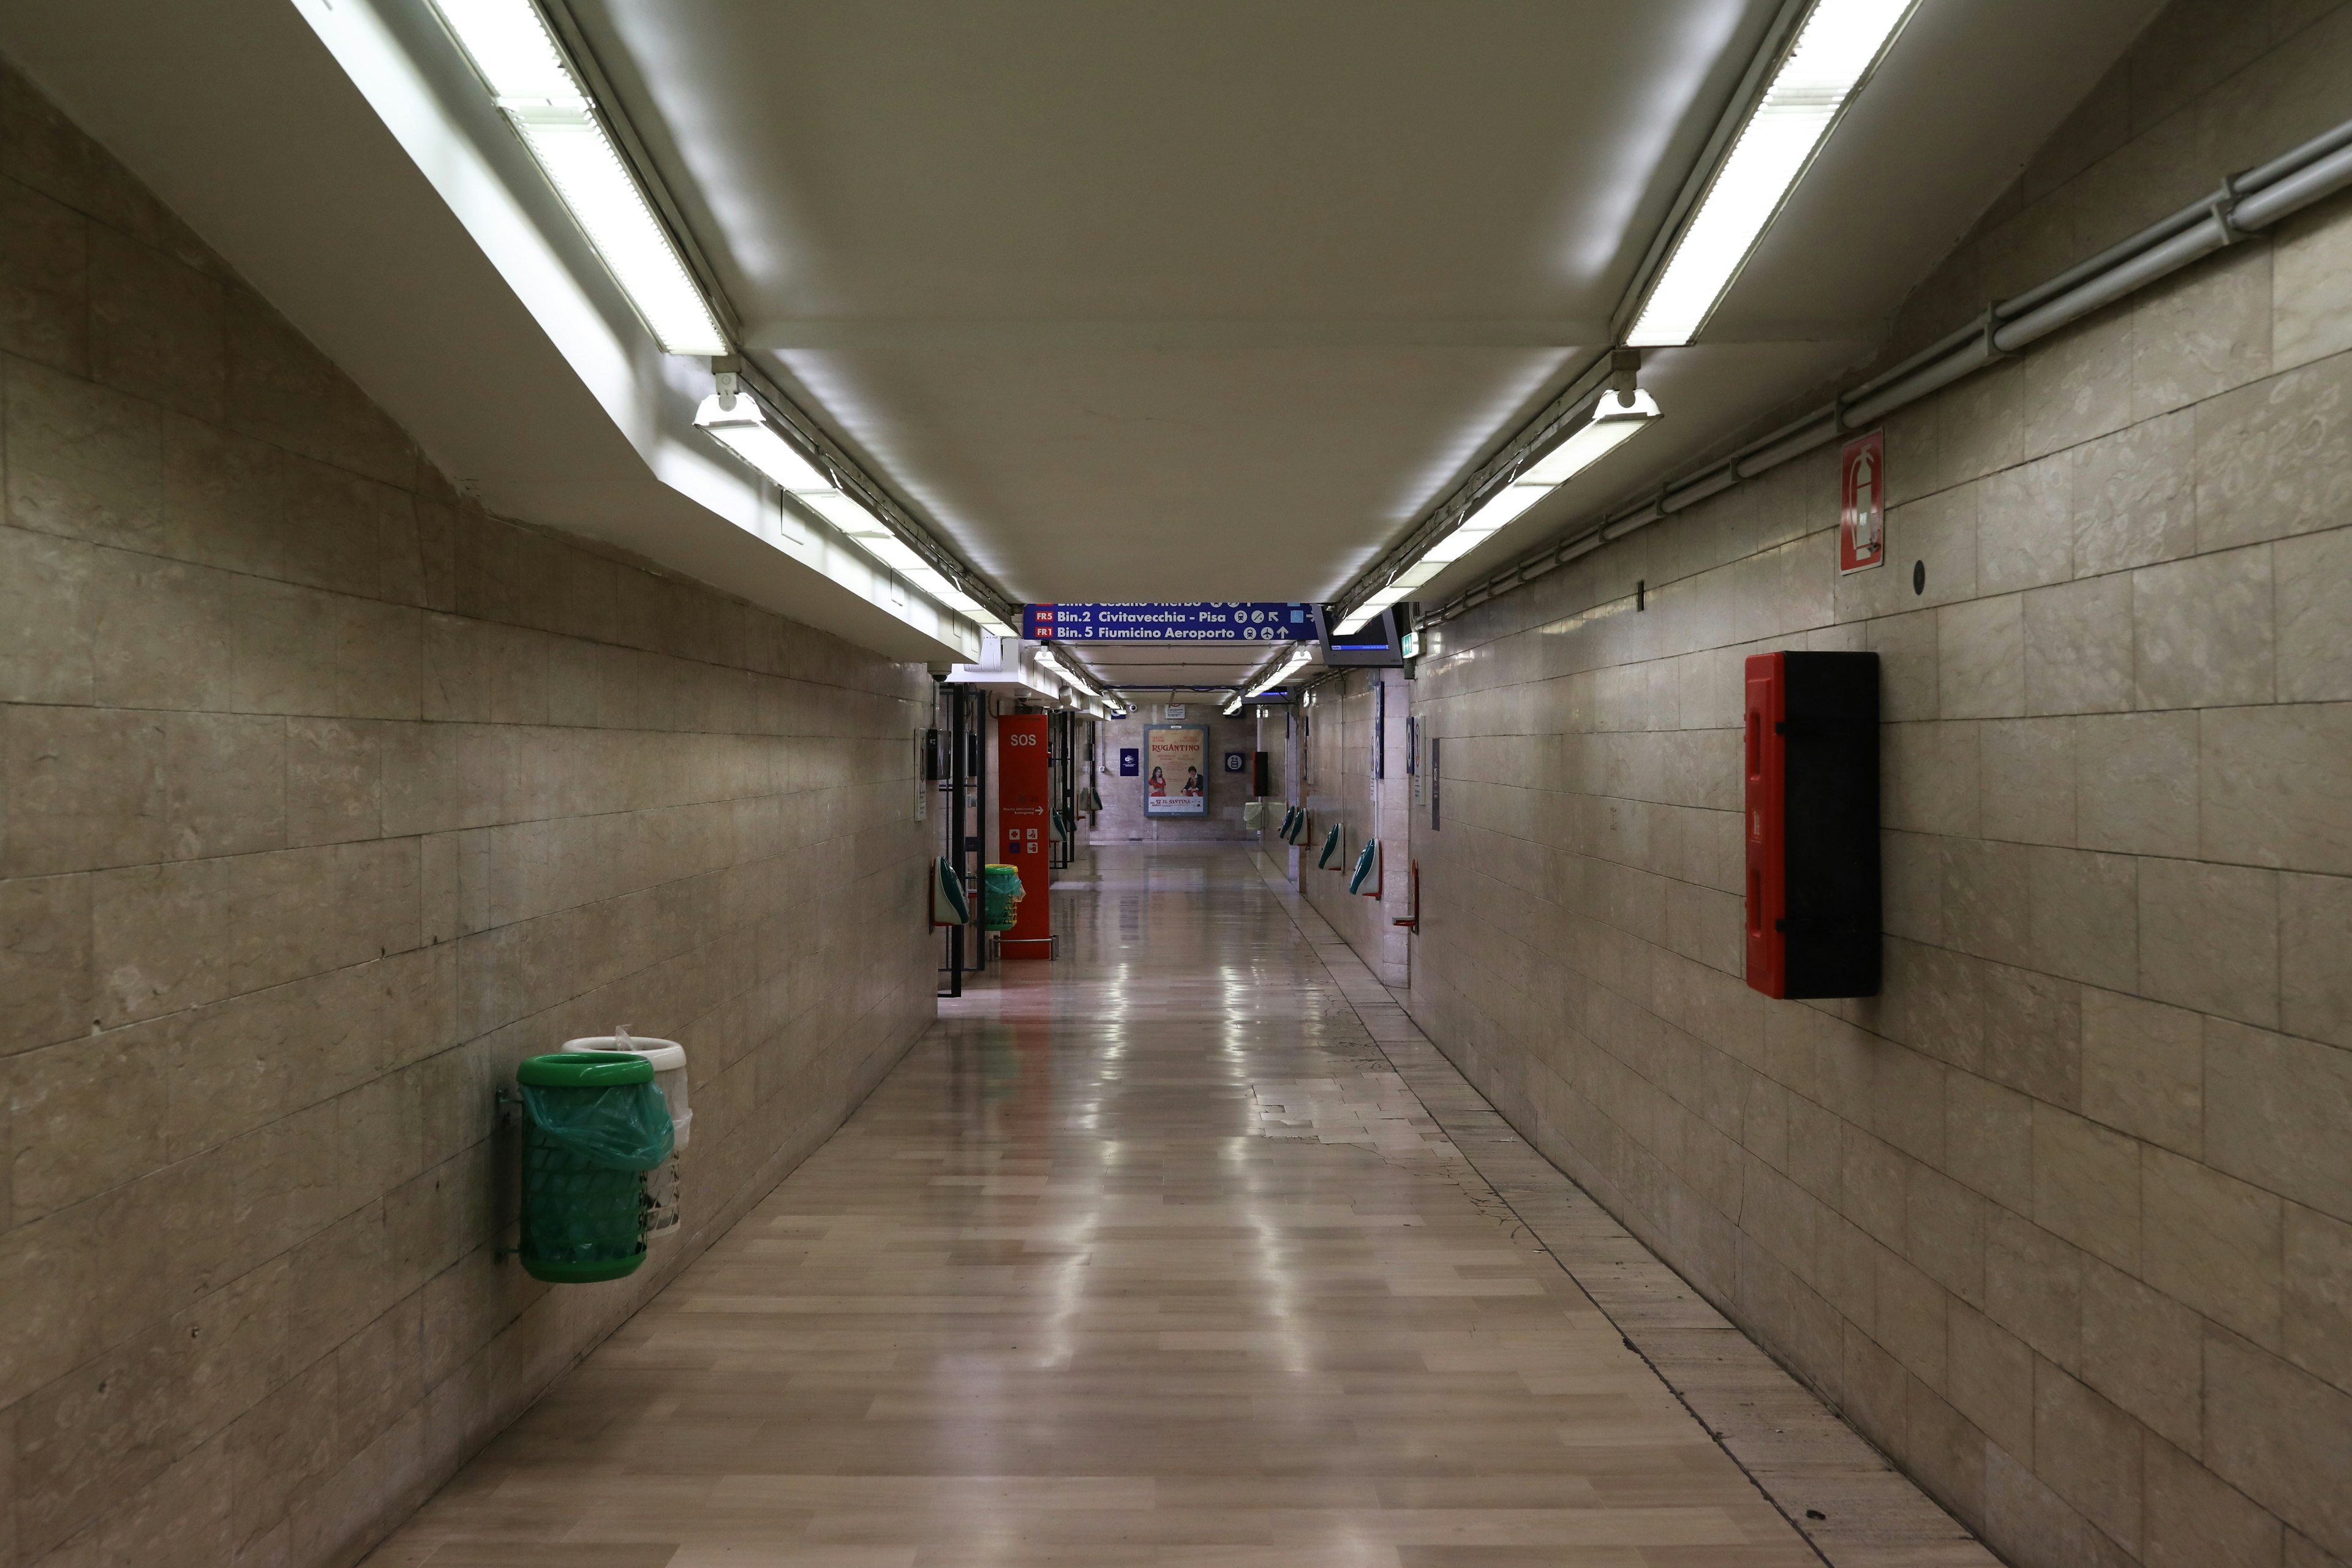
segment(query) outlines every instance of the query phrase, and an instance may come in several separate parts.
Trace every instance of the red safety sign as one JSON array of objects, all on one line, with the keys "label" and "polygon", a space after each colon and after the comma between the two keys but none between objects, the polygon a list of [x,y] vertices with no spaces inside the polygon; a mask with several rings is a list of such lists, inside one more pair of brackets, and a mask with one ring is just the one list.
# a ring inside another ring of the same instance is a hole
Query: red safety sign
[{"label": "red safety sign", "polygon": [[1883,565],[1885,552],[1885,488],[1884,431],[1874,431],[1847,442],[1843,449],[1839,542],[1839,572],[1845,574]]}]

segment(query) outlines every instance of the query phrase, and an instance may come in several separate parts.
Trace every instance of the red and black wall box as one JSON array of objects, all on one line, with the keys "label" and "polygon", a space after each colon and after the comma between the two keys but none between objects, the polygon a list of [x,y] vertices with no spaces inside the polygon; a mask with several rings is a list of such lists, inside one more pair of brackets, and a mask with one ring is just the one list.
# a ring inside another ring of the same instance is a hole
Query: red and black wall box
[{"label": "red and black wall box", "polygon": [[1774,998],[1819,998],[1875,995],[1881,985],[1881,888],[1879,826],[1878,659],[1874,653],[1781,651],[1746,659],[1744,758],[1747,984]]}]

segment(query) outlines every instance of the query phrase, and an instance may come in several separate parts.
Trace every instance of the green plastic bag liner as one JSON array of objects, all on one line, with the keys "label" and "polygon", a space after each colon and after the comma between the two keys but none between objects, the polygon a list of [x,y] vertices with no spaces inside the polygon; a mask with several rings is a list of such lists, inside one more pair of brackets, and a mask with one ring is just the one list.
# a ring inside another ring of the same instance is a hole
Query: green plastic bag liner
[{"label": "green plastic bag liner", "polygon": [[1377,839],[1367,839],[1360,853],[1349,887],[1349,894],[1360,893],[1367,880],[1371,877],[1377,864],[1378,843]]},{"label": "green plastic bag liner", "polygon": [[1000,931],[1011,929],[1016,921],[1018,902],[1025,895],[1019,870],[1012,865],[990,864],[983,868],[982,906],[982,923],[984,929]]},{"label": "green plastic bag liner", "polygon": [[1342,829],[1339,826],[1334,826],[1329,831],[1318,861],[1318,869],[1331,868],[1335,857],[1340,854]]},{"label": "green plastic bag liner", "polygon": [[635,1271],[645,1258],[645,1173],[666,1160],[674,1147],[674,1127],[649,1059],[631,1052],[563,1052],[525,1059],[517,1070],[524,1106],[520,1258],[532,1277],[553,1282],[588,1282],[619,1278]]}]

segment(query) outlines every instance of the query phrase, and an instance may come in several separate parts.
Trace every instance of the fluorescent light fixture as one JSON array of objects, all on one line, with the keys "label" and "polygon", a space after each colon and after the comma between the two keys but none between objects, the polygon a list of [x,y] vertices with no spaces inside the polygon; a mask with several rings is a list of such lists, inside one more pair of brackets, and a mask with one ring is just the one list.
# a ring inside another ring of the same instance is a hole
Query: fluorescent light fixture
[{"label": "fluorescent light fixture", "polygon": [[860,502],[835,488],[834,480],[786,438],[752,396],[740,392],[721,392],[706,398],[697,410],[696,424],[753,468],[835,526],[869,554],[907,579],[936,603],[971,618],[983,630],[1003,637],[1014,635],[998,618],[886,525]]},{"label": "fluorescent light fixture", "polygon": [[1629,393],[1604,393],[1588,423],[1519,477],[1514,487],[1540,485],[1548,489],[1560,484],[1589,468],[1643,430],[1660,416],[1656,403],[1646,392],[1636,389]]},{"label": "fluorescent light fixture", "polygon": [[1339,623],[1338,635],[1352,635],[1381,612],[1438,575],[1445,567],[1474,550],[1563,482],[1593,465],[1659,418],[1658,405],[1647,393],[1637,389],[1628,392],[1604,392],[1586,423],[1553,450],[1475,508],[1453,531],[1438,540]]},{"label": "fluorescent light fixture", "polygon": [[1340,623],[1334,635],[1348,636],[1359,631],[1374,617],[1402,598],[1411,588],[1402,581],[1402,575],[1376,592]]},{"label": "fluorescent light fixture", "polygon": [[1790,49],[1752,110],[1654,285],[1626,341],[1633,346],[1670,346],[1690,342],[1702,329],[1824,141],[1854,91],[1912,9],[1916,0],[1817,0]]},{"label": "fluorescent light fixture", "polygon": [[1235,705],[1239,706],[1242,701],[1260,695],[1283,682],[1310,661],[1311,656],[1307,648],[1295,648],[1283,665],[1256,684],[1236,697]]},{"label": "fluorescent light fixture", "polygon": [[832,489],[832,480],[818,470],[798,449],[790,445],[750,395],[721,393],[705,398],[697,410],[696,424],[748,464],[786,490],[797,494]]},{"label": "fluorescent light fixture", "polygon": [[716,356],[730,353],[726,332],[649,201],[615,147],[588,95],[531,0],[433,0],[436,9],[662,350],[667,353]]}]

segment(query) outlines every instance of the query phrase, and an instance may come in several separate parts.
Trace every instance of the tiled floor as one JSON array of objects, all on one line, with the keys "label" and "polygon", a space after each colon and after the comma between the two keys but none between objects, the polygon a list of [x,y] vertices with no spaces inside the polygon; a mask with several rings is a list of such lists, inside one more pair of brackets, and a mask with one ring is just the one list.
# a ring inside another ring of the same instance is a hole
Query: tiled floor
[{"label": "tiled floor", "polygon": [[1475,1099],[1328,927],[1243,850],[1118,847],[1055,891],[1063,959],[1019,964],[961,1001],[837,1136],[375,1553],[374,1568],[708,1568],[1163,1563],[1370,1568],[1774,1568],[1988,1564],[1992,1561],[1531,1152]]}]

